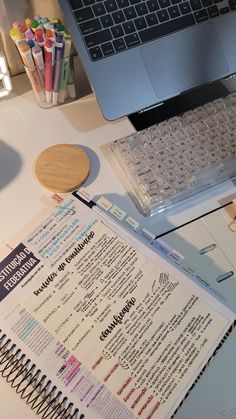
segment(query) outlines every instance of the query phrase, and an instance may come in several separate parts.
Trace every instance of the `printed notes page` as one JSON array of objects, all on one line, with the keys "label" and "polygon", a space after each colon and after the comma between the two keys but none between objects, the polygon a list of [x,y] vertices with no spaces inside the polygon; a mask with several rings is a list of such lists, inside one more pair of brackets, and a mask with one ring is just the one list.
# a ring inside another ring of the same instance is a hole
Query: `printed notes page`
[{"label": "printed notes page", "polygon": [[11,337],[51,379],[76,406],[90,418],[170,418],[232,323],[234,314],[159,256],[147,250],[142,251],[128,235],[119,234],[103,222],[101,218],[74,197],[70,197],[30,234],[0,265],[0,310],[1,322],[9,332]]}]

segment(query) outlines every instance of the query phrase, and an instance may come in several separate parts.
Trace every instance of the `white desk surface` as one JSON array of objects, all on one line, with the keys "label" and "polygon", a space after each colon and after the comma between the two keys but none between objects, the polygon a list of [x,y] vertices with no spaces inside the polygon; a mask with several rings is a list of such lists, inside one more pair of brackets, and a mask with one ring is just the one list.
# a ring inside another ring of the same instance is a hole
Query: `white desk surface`
[{"label": "white desk surface", "polygon": [[[14,78],[14,90],[8,99],[0,102],[0,206],[1,210],[0,225],[0,242],[3,250],[6,243],[31,220],[41,211],[50,205],[50,193],[43,189],[34,178],[33,170],[34,162],[39,153],[47,147],[59,143],[66,143],[82,145],[89,155],[91,162],[91,173],[84,186],[94,195],[103,195],[124,209],[146,227],[155,227],[157,232],[161,233],[186,222],[219,206],[223,199],[230,200],[229,196],[235,196],[236,188],[230,181],[208,193],[202,194],[196,198],[192,199],[188,208],[182,206],[175,208],[174,212],[165,213],[148,220],[141,216],[127,195],[124,189],[99,147],[116,139],[134,132],[134,128],[126,118],[113,122],[109,122],[104,119],[98,106],[95,97],[91,95],[66,105],[48,109],[41,109],[36,103],[24,74]],[[0,398],[1,410],[4,414],[4,419],[21,417],[25,419],[34,417],[34,415],[0,377]]]}]

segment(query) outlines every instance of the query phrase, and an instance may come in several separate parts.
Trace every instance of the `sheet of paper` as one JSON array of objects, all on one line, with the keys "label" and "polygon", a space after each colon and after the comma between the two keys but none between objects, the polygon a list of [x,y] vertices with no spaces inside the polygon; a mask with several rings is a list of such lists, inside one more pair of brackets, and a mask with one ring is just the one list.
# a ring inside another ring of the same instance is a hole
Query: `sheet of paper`
[{"label": "sheet of paper", "polygon": [[92,211],[72,197],[60,206],[15,249],[0,265],[0,314],[2,323],[6,325],[13,340],[26,351],[39,367],[48,374],[63,392],[92,417],[116,417],[169,418],[226,332],[233,319],[233,314],[216,300],[199,289],[173,267],[156,255],[143,255],[127,238],[123,238],[107,226]]}]

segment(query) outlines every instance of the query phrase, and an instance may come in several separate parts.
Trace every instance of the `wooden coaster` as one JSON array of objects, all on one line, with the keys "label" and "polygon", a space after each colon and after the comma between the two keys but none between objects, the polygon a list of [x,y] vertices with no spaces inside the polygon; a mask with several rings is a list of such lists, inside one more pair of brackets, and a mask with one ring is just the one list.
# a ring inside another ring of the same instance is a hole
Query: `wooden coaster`
[{"label": "wooden coaster", "polygon": [[38,157],[35,163],[35,174],[40,184],[49,190],[55,192],[62,192],[60,193],[70,192],[79,188],[88,177],[90,170],[90,163],[87,154],[78,146],[70,144],[59,144],[50,147],[43,151]]}]

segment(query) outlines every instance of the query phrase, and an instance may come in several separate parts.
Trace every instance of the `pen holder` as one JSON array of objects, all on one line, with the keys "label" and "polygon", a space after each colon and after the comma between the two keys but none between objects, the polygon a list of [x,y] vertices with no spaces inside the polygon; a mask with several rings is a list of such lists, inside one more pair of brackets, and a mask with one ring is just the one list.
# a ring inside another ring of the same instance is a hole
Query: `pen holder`
[{"label": "pen holder", "polygon": [[24,66],[26,72],[39,105],[44,108],[48,108],[62,104],[77,99],[75,75],[74,70],[72,56],[68,56],[58,60],[46,62],[42,65],[28,66]]}]

